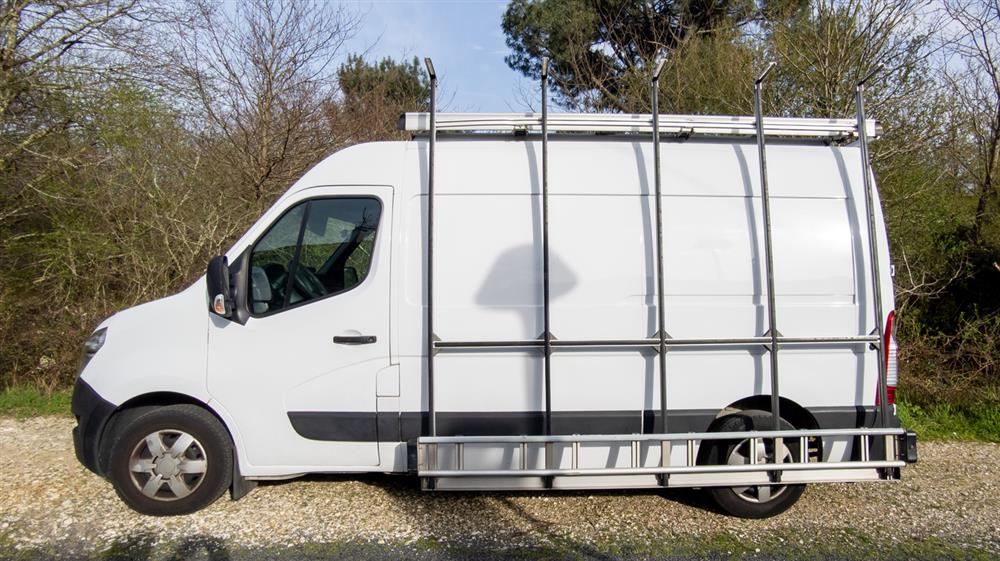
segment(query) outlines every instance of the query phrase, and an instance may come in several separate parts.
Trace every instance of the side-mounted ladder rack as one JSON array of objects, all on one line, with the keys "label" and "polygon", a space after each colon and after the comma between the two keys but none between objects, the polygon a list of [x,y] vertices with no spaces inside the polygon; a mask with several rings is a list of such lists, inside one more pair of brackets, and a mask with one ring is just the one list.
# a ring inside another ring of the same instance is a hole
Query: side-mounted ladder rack
[{"label": "side-mounted ladder rack", "polygon": [[[543,478],[548,488],[555,476],[657,474],[665,487],[671,474],[764,472],[776,484],[785,471],[885,468],[902,467],[898,452],[904,429],[888,427],[887,373],[884,358],[887,351],[882,324],[883,309],[872,185],[867,140],[882,134],[879,124],[865,117],[863,94],[865,85],[880,68],[876,68],[856,85],[856,119],[764,118],[762,107],[763,83],[775,63],[771,63],[754,82],[754,117],[660,115],[658,109],[659,76],[664,62],[658,61],[651,79],[651,114],[548,114],[548,58],[543,58],[541,67],[542,113],[437,113],[436,108],[437,76],[431,59],[424,58],[431,85],[430,113],[407,113],[400,117],[399,129],[428,135],[427,266],[426,346],[429,435],[418,438],[418,473],[432,489],[437,478],[518,476]],[[542,145],[541,185],[542,214],[543,332],[538,339],[490,341],[440,341],[434,330],[434,218],[435,150],[438,132],[475,134],[504,133],[540,133]],[[651,134],[654,152],[654,178],[656,205],[657,333],[643,339],[559,340],[552,336],[550,323],[548,221],[548,133]],[[665,330],[662,203],[660,142],[662,135],[753,136],[757,142],[763,215],[768,331],[757,337],[674,339]],[[836,337],[785,337],[778,331],[774,284],[770,199],[766,163],[766,137],[812,138],[829,142],[860,141],[876,329],[871,334]],[[437,436],[433,359],[439,350],[526,349],[541,349],[544,368],[544,434],[514,436]],[[551,354],[554,349],[578,349],[597,347],[617,349],[652,348],[659,354],[660,426],[642,427],[642,435],[552,435],[551,420]],[[770,354],[772,431],[668,434],[668,422],[665,353],[672,348],[705,346],[750,347],[762,345]],[[797,345],[824,346],[864,345],[878,353],[879,428],[781,431],[778,348]],[[759,439],[771,440],[774,451],[782,448],[784,438],[799,440],[800,457],[792,463],[751,463],[747,465],[697,466],[693,451],[697,442],[748,438],[752,449]],[[465,444],[519,444],[521,451],[520,469],[464,469]],[[634,451],[630,468],[579,468],[579,444],[595,442],[611,444],[630,442]],[[806,450],[809,438],[856,437],[862,459],[843,462],[810,462]],[[644,443],[660,444],[661,459],[657,467],[643,467],[637,450]],[[543,446],[544,469],[528,468],[526,461],[528,445]],[[557,444],[570,444],[573,452],[571,468],[559,468],[554,450]],[[674,442],[684,442],[687,460],[685,466],[671,466],[669,456]],[[440,469],[439,446],[453,446],[456,469]],[[871,438],[884,437],[883,459],[871,460]]]},{"label": "side-mounted ladder rack", "polygon": [[[887,449],[883,459],[872,458],[873,438],[885,437],[894,441],[904,439],[905,429],[877,428],[873,429],[835,429],[727,432],[668,434],[597,435],[423,437],[419,440],[423,446],[418,449],[419,476],[427,478],[456,477],[498,477],[509,476],[534,477],[616,475],[652,475],[769,472],[812,470],[879,469],[903,467],[906,462]],[[748,464],[706,466],[697,464],[696,443],[721,440],[736,441],[747,440],[751,451]],[[485,445],[518,445],[518,467],[513,469],[465,469],[466,446]],[[834,462],[811,461],[809,454],[809,440],[824,437],[855,438],[860,452],[858,460]],[[581,467],[580,445],[594,444],[631,445],[631,454],[628,467],[595,468]],[[555,467],[550,462],[545,469],[529,467],[528,446],[550,446],[557,444],[569,447],[569,467]],[[797,440],[797,455],[786,463],[759,463],[756,447],[771,439]],[[455,447],[449,455],[454,468],[444,469],[428,457],[428,451],[446,446]],[[656,466],[645,466],[641,454],[643,444],[659,444],[660,458]],[[671,465],[671,452],[675,444],[685,451],[683,465]]]}]

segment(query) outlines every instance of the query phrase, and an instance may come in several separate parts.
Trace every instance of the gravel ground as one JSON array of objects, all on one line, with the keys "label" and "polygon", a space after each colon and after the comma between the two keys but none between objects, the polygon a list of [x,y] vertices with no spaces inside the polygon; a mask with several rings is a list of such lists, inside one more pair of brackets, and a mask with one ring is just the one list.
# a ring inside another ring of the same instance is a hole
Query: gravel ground
[{"label": "gravel ground", "polygon": [[224,499],[194,515],[167,519],[146,517],[130,511],[118,500],[110,484],[87,471],[74,459],[70,433],[73,421],[59,416],[22,420],[0,419],[0,558],[67,557],[135,558],[266,558],[292,552],[295,558],[382,558],[406,556],[410,558],[505,557],[625,558],[644,557],[696,558],[701,556],[858,558],[959,557],[982,559],[1000,558],[1000,445],[984,443],[921,443],[919,464],[905,468],[902,483],[813,485],[798,504],[783,516],[761,521],[741,520],[716,513],[698,492],[506,493],[431,494],[419,492],[416,478],[386,475],[317,477],[262,485],[237,503]]}]

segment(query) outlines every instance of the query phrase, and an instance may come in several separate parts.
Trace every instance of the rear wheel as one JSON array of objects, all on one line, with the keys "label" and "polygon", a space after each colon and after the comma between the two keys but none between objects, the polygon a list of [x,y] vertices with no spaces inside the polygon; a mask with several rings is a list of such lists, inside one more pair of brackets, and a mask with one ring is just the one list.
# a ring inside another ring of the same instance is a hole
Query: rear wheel
[{"label": "rear wheel", "polygon": [[111,450],[109,476],[119,496],[128,506],[143,514],[166,516],[191,513],[213,503],[230,485],[233,470],[231,445],[229,435],[219,421],[205,409],[192,405],[176,405],[164,407],[152,408],[124,421],[124,425],[119,427]]},{"label": "rear wheel", "polygon": [[[710,496],[726,512],[737,517],[759,519],[777,515],[789,509],[801,496],[805,489],[804,485],[780,485],[756,485],[733,487],[717,487],[708,489]],[[749,439],[706,442],[707,453],[703,454],[701,463],[708,465],[750,465],[752,453],[756,455],[754,463],[792,463],[799,453],[798,439],[785,439],[776,454],[773,439],[757,439],[753,444]],[[768,412],[752,410],[739,413],[724,418],[714,430],[718,432],[739,432],[755,430],[769,430],[773,428],[772,415]],[[781,419],[782,430],[794,429],[789,423]]]}]

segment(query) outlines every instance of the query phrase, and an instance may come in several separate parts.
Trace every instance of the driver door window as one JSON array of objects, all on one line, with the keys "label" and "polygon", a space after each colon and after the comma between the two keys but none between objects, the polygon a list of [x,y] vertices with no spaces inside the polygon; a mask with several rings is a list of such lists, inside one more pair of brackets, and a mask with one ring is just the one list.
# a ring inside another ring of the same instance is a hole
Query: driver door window
[{"label": "driver door window", "polygon": [[307,200],[294,207],[275,223],[256,244],[251,254],[250,299],[249,305],[254,315],[267,315],[308,301],[322,298],[349,290],[362,282],[369,272],[381,209],[379,201],[371,197],[345,198]]}]

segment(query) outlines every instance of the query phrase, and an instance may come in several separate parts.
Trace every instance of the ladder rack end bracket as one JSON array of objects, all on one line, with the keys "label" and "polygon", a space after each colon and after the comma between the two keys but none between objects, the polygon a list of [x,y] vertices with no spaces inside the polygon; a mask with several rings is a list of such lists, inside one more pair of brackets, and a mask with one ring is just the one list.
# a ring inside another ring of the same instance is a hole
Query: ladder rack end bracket
[{"label": "ladder rack end bracket", "polygon": [[755,85],[760,85],[766,78],[776,64],[777,63],[773,61],[768,63],[768,64],[761,74],[758,77],[755,81]]},{"label": "ladder rack end bracket", "polygon": [[[881,345],[880,341],[874,341],[868,344],[869,350],[876,350],[880,349]],[[869,333],[869,336],[877,337],[879,335],[877,327]]]},{"label": "ladder rack end bracket", "polygon": [[856,87],[859,89],[863,88],[865,84],[879,72],[884,69],[886,63],[882,62],[878,62],[875,66],[870,72],[857,83]]},{"label": "ladder rack end bracket", "polygon": [[652,82],[657,82],[664,67],[667,60],[667,55],[664,49],[659,49],[656,54],[655,59],[655,65],[652,74],[651,78]]}]

